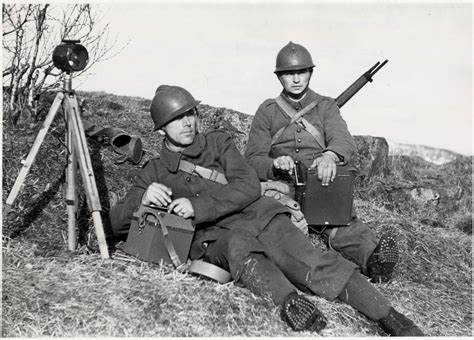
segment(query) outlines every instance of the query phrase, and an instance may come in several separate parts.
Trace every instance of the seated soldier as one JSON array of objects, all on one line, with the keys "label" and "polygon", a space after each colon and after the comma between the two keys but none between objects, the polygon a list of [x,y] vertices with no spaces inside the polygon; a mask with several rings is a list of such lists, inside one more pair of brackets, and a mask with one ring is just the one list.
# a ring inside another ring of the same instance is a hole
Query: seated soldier
[{"label": "seated soldier", "polygon": [[[295,162],[299,162],[309,169],[317,169],[317,174],[322,186],[328,186],[335,178],[337,170],[337,163],[350,164],[356,152],[356,145],[344,121],[334,100],[316,93],[309,88],[314,66],[310,53],[301,45],[290,42],[277,54],[275,73],[283,88],[278,98],[265,100],[258,109],[253,119],[245,154],[245,159],[256,171],[261,181],[283,181],[291,184],[292,180],[290,174],[294,176]],[[323,235],[330,247],[360,266],[362,273],[370,277],[373,282],[389,282],[398,259],[398,248],[393,234],[386,233],[378,240],[372,230],[357,217],[353,207],[349,226],[310,226],[309,229]],[[294,199],[294,186],[291,194]],[[301,116],[300,120],[291,118]]]},{"label": "seated soldier", "polygon": [[[230,272],[234,281],[260,295],[270,296],[273,302],[281,308],[281,316],[294,331],[320,331],[326,324],[326,320],[313,303],[302,295],[299,290],[331,300],[338,299],[349,304],[372,320],[376,320],[387,333],[393,335],[422,335],[420,329],[410,320],[393,308],[388,300],[359,273],[355,264],[346,260],[336,252],[323,252],[315,248],[307,237],[291,222],[287,209],[272,198],[261,197],[259,180],[255,172],[245,161],[228,134],[214,130],[199,134],[198,103],[189,92],[180,87],[163,85],[157,89],[151,105],[151,114],[155,128],[164,139],[160,157],[149,161],[136,177],[134,184],[123,201],[109,212],[115,236],[126,237],[130,226],[133,212],[142,204],[166,207],[169,212],[192,220],[195,226],[195,233],[190,252],[190,259],[203,259]],[[214,176],[200,175],[184,170],[184,160],[209,171]]]}]

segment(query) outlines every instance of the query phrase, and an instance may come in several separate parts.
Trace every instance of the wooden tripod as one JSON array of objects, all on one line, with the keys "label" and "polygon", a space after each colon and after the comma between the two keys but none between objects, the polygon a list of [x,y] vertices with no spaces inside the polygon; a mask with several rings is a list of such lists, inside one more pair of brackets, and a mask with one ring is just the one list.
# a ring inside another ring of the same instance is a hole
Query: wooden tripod
[{"label": "wooden tripod", "polygon": [[53,121],[60,106],[62,104],[67,126],[67,136],[66,140],[68,151],[68,159],[66,179],[67,184],[66,201],[68,217],[68,250],[73,251],[76,247],[76,213],[78,209],[78,203],[76,191],[76,184],[77,166],[78,164],[86,194],[88,206],[91,212],[99,246],[100,254],[103,259],[109,258],[109,254],[104,232],[101,215],[101,206],[83,125],[81,120],[76,96],[71,85],[71,73],[66,73],[64,84],[64,88],[62,92],[58,92],[42,126],[27,157],[22,163],[22,167],[10,193],[6,201],[4,212],[4,217],[9,212],[28,173],[51,124]]}]

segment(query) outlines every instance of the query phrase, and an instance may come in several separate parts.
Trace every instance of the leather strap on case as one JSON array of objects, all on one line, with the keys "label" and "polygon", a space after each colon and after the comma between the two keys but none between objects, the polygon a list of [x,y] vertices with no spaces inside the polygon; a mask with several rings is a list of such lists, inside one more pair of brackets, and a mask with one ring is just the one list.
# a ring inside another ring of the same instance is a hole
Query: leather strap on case
[{"label": "leather strap on case", "polygon": [[163,220],[158,213],[154,213],[149,209],[145,210],[145,206],[141,205],[140,207],[134,215],[139,218],[139,226],[143,227],[146,221],[147,215],[153,215],[155,218],[155,227],[158,227],[158,223],[160,225],[163,235],[163,240],[169,256],[174,266],[178,267],[182,265],[182,263],[178,256],[174,246],[172,242],[169,237],[169,233],[167,228]]},{"label": "leather strap on case", "polygon": [[339,228],[336,227],[332,228],[328,238],[328,244],[330,248],[334,250],[332,246],[332,241],[336,234],[338,230],[338,229]]},{"label": "leather strap on case", "polygon": [[230,273],[223,269],[210,263],[206,262],[202,260],[193,260],[188,270],[189,272],[201,275],[214,280],[218,282],[223,284],[232,281],[232,278]]}]

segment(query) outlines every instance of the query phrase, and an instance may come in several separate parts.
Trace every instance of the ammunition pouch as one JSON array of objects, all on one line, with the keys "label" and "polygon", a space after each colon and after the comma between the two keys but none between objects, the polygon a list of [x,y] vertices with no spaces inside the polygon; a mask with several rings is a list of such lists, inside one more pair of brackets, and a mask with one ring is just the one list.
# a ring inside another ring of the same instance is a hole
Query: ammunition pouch
[{"label": "ammunition pouch", "polygon": [[299,229],[306,235],[308,235],[308,225],[305,218],[301,208],[300,204],[290,197],[290,186],[285,183],[277,181],[269,181],[267,182],[261,182],[262,195],[274,198],[288,209],[291,214],[291,219],[294,225]]}]

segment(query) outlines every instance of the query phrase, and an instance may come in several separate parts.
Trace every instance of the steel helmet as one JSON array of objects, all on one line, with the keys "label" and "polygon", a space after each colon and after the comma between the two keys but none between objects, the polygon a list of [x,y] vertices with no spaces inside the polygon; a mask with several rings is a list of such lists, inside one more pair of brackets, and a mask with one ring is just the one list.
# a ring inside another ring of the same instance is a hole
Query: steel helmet
[{"label": "steel helmet", "polygon": [[177,86],[162,85],[157,88],[150,108],[151,116],[155,125],[153,130],[158,130],[171,121],[187,111],[197,106],[201,102],[194,99],[192,95],[188,91],[181,87]]},{"label": "steel helmet", "polygon": [[282,48],[279,52],[276,59],[276,67],[274,73],[285,71],[290,71],[306,69],[315,67],[312,60],[311,56],[307,49],[303,45],[296,44],[290,41],[287,45]]}]

